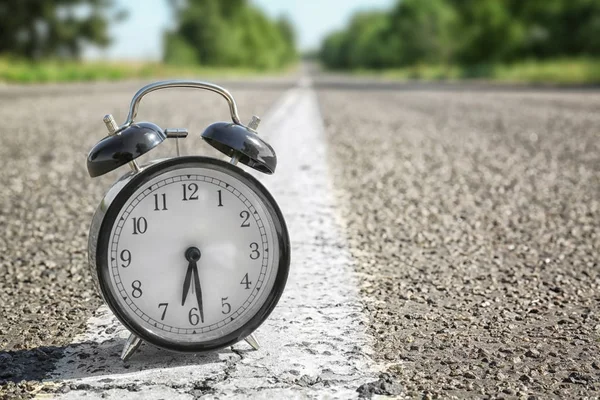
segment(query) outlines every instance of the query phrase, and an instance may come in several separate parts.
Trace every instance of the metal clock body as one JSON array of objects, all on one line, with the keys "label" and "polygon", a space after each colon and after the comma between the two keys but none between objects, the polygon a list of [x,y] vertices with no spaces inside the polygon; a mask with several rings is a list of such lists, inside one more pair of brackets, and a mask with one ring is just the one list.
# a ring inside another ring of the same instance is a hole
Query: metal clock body
[{"label": "metal clock body", "polygon": [[[245,339],[256,349],[259,344],[251,333],[264,322],[276,305],[285,287],[290,263],[290,247],[288,233],[283,216],[275,200],[258,180],[235,165],[239,162],[265,173],[274,173],[277,159],[271,147],[256,135],[257,117],[247,126],[240,125],[234,100],[227,91],[215,85],[192,81],[169,81],[146,86],[134,97],[127,122],[119,128],[110,115],[104,118],[111,134],[96,145],[88,157],[88,170],[92,176],[97,176],[128,163],[132,169],[113,185],[102,200],[92,220],[89,238],[89,264],[104,299],[114,314],[131,333],[121,357],[128,359],[144,341],[172,351],[199,352],[214,350]],[[167,139],[187,137],[186,130],[163,130],[154,124],[133,122],[141,97],[149,92],[168,87],[195,87],[218,92],[229,101],[233,123],[217,123],[208,127],[201,136],[205,141],[232,158],[230,162],[199,156],[176,157],[155,161],[141,167],[133,160]]]}]

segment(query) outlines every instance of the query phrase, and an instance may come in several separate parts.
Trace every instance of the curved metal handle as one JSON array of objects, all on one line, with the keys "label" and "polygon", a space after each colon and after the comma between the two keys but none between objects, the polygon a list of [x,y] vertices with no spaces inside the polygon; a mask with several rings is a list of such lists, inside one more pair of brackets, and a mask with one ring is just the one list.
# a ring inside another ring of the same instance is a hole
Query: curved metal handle
[{"label": "curved metal handle", "polygon": [[209,90],[220,95],[225,98],[229,106],[231,118],[234,123],[239,125],[244,126],[241,122],[238,113],[235,101],[232,95],[225,89],[217,85],[206,82],[199,81],[177,80],[170,80],[168,81],[161,81],[150,84],[140,89],[134,96],[131,102],[126,122],[120,127],[122,128],[131,125],[136,117],[140,102],[145,95],[157,90],[169,88],[192,88]]}]

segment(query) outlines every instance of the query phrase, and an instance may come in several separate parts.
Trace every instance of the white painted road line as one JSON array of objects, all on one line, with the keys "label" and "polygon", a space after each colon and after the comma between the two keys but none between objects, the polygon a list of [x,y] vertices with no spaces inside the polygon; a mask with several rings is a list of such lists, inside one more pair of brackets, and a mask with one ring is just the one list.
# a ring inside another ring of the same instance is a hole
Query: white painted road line
[{"label": "white painted road line", "polygon": [[287,287],[277,307],[268,320],[255,332],[261,344],[260,351],[254,351],[243,341],[232,348],[205,355],[189,355],[172,353],[144,344],[128,362],[123,363],[118,357],[128,333],[103,305],[88,322],[87,331],[75,339],[53,372],[51,382],[67,382],[71,390],[59,396],[64,399],[101,398],[187,399],[202,396],[209,398],[342,398],[357,398],[356,388],[365,382],[375,380],[376,369],[371,360],[370,340],[364,329],[366,318],[362,311],[348,251],[336,222],[336,212],[327,166],[327,155],[322,123],[315,94],[310,85],[303,85],[287,92],[273,110],[265,116],[259,132],[268,138],[278,155],[278,167],[275,175],[261,178],[280,205],[287,221],[292,243],[292,262]]}]

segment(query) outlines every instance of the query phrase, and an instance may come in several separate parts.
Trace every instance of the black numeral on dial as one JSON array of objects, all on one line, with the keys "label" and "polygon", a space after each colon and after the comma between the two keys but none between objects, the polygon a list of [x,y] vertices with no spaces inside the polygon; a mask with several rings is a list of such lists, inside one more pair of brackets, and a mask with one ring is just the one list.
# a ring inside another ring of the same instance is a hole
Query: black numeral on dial
[{"label": "black numeral on dial", "polygon": [[141,282],[138,280],[134,280],[131,285],[133,289],[132,291],[132,295],[134,298],[138,298],[142,296],[143,293],[141,289]]},{"label": "black numeral on dial", "polygon": [[183,201],[194,200],[198,200],[198,194],[197,196],[198,189],[198,185],[195,183],[184,184],[186,183],[182,184],[183,188]]},{"label": "black numeral on dial", "polygon": [[158,308],[164,307],[164,309],[162,313],[161,320],[161,321],[164,320],[167,311],[168,305],[168,303],[160,303],[159,305],[158,303]]},{"label": "black numeral on dial", "polygon": [[260,256],[260,252],[258,251],[259,245],[255,242],[254,242],[250,244],[250,248],[252,251],[250,254],[250,258],[253,260],[255,260],[259,258]]},{"label": "black numeral on dial", "polygon": [[156,211],[167,210],[166,199],[166,194],[162,193],[164,194],[158,195],[160,194],[154,194],[154,200],[155,206],[154,211]]},{"label": "black numeral on dial", "polygon": [[247,272],[244,276],[244,277],[240,283],[241,285],[245,285],[245,289],[250,289],[250,285],[253,283],[249,281],[248,273]]},{"label": "black numeral on dial", "polygon": [[243,211],[240,213],[240,217],[244,219],[244,220],[241,225],[241,227],[250,227],[249,219],[250,217],[250,213],[247,211]]},{"label": "black numeral on dial", "polygon": [[218,192],[218,207],[222,207],[223,206],[222,201],[222,191],[220,190],[216,191]]},{"label": "black numeral on dial", "polygon": [[124,268],[127,268],[131,263],[131,255],[130,251],[125,249],[126,250],[121,251],[120,256],[120,258],[123,262],[124,263],[120,265]]},{"label": "black numeral on dial", "polygon": [[231,311],[231,307],[230,303],[226,302],[227,299],[228,301],[228,297],[226,297],[221,299],[222,301],[222,305],[223,311],[222,309],[222,314],[229,314]]},{"label": "black numeral on dial", "polygon": [[200,316],[198,312],[198,308],[193,308],[189,311],[188,315],[188,319],[190,324],[196,326],[200,321]]},{"label": "black numeral on dial", "polygon": [[148,225],[147,220],[143,217],[139,217],[141,218],[134,218],[132,219],[133,223],[133,233],[134,235],[139,234],[144,234],[147,230]]}]

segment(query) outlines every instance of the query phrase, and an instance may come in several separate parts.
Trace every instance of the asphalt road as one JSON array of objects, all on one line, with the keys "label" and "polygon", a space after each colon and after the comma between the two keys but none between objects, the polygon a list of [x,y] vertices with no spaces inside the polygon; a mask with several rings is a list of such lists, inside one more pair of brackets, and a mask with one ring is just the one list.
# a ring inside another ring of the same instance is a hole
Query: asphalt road
[{"label": "asphalt road", "polygon": [[334,181],[351,252],[362,280],[361,292],[370,316],[377,357],[412,397],[571,398],[599,398],[600,386],[600,94],[596,91],[571,91],[465,86],[386,86],[339,80],[332,83],[324,79],[318,92],[328,136]]},{"label": "asphalt road", "polygon": [[[377,363],[387,375],[360,390],[364,393],[405,394],[410,397],[569,398],[600,396],[600,265],[600,91],[493,87],[482,85],[405,85],[316,75],[315,83],[328,142],[329,172],[342,226],[359,282]],[[93,180],[87,176],[84,159],[90,147],[105,134],[101,117],[111,111],[119,122],[124,120],[131,97],[143,83],[14,87],[0,88],[0,119],[3,124],[0,179],[0,343],[0,398],[34,394],[74,336],[81,333],[93,311],[101,304],[87,270],[87,232],[92,213],[106,189],[121,172]],[[227,105],[218,97],[177,91],[144,99],[139,117],[166,127],[187,127],[197,134],[212,121],[227,120]],[[269,108],[294,82],[293,78],[258,82],[222,82],[234,93],[244,120]],[[182,152],[211,154],[207,147],[186,139]],[[174,154],[168,144],[153,152],[151,157]]]}]

